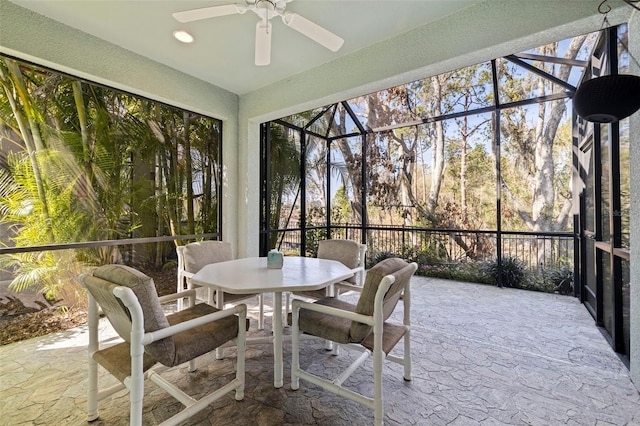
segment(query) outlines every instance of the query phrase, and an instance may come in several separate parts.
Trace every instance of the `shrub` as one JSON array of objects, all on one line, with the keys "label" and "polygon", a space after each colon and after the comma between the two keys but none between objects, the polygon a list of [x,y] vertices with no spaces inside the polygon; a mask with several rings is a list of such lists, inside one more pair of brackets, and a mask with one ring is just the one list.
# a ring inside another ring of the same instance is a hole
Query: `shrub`
[{"label": "shrub", "polygon": [[562,265],[557,267],[548,269],[545,272],[545,279],[555,292],[564,295],[568,295],[572,294],[574,286],[573,283],[574,278],[573,269],[567,265]]},{"label": "shrub", "polygon": [[367,259],[367,269],[372,267],[383,260],[390,258],[397,257],[394,253],[386,251],[380,251],[382,252],[378,252],[371,256],[367,256],[366,261]]},{"label": "shrub", "polygon": [[549,293],[555,293],[555,286],[548,281],[543,274],[537,274],[535,275],[530,275],[525,284],[520,288],[533,291],[537,291]]},{"label": "shrub", "polygon": [[499,284],[501,279],[501,284],[506,287],[519,288],[525,288],[529,287],[530,282],[527,282],[527,274],[526,265],[522,261],[515,257],[505,257],[501,259],[501,270],[499,269],[497,260],[495,260],[486,264],[486,272],[491,278],[494,284]]},{"label": "shrub", "polygon": [[419,275],[461,281],[481,283],[488,284],[492,284],[492,280],[485,272],[482,263],[471,261],[467,262],[443,263],[421,264],[416,273]]},{"label": "shrub", "polygon": [[430,264],[437,263],[439,258],[432,247],[419,247],[407,245],[402,247],[400,258],[401,257],[408,262],[415,262],[419,265],[425,265]]}]

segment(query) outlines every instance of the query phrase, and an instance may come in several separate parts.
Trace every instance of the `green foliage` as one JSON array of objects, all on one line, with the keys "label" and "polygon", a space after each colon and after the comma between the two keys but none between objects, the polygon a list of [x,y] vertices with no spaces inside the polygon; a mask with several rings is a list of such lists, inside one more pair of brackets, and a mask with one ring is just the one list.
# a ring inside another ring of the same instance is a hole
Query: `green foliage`
[{"label": "green foliage", "polygon": [[410,262],[414,262],[420,265],[430,264],[437,262],[440,257],[438,252],[437,247],[430,246],[420,247],[409,245],[404,245],[400,254],[400,257]]},{"label": "green foliage", "polygon": [[544,292],[547,293],[555,293],[555,286],[549,281],[545,277],[544,273],[539,274],[531,275],[524,286],[522,288],[527,290]]},{"label": "green foliage", "polygon": [[527,288],[527,270],[526,265],[522,261],[515,257],[503,257],[501,260],[501,268],[499,268],[497,260],[489,262],[485,265],[485,271],[491,278],[493,283],[497,285],[501,282],[502,286],[516,288]]},{"label": "green foliage", "polygon": [[438,260],[437,250],[432,247],[425,247],[423,248],[410,245],[406,245],[401,248],[400,253],[396,253],[385,251],[377,252],[367,256],[367,263],[370,267],[385,259],[393,257],[399,257],[409,262],[414,262],[419,265],[430,264]]},{"label": "green foliage", "polygon": [[[3,234],[1,243],[24,247],[85,241],[99,241],[135,237],[181,234],[183,225],[191,233],[195,233],[194,210],[203,215],[201,232],[216,232],[217,226],[217,203],[215,198],[220,172],[217,148],[219,124],[214,120],[155,103],[0,57],[0,73],[3,88],[0,92],[0,137],[14,144],[0,170],[0,221],[11,228],[10,243]],[[11,285],[15,290],[36,289],[53,298],[62,298],[71,305],[85,300],[76,277],[86,266],[121,261],[130,246],[105,246],[90,249],[7,255],[0,259],[0,266],[10,270],[16,277]],[[162,265],[161,245],[136,245],[135,258],[139,264]],[[195,197],[192,190],[196,175],[201,179],[202,197]]]},{"label": "green foliage", "polygon": [[67,307],[83,307],[86,300],[84,293],[76,278],[80,273],[87,272],[88,268],[78,262],[72,250],[62,250],[60,251],[48,251],[12,254],[0,256],[0,268],[20,271],[10,284],[9,288],[14,291],[23,291],[27,289],[41,293],[49,300],[56,300],[61,299],[65,301]]},{"label": "green foliage", "polygon": [[320,229],[311,229],[306,232],[306,256],[311,257],[317,257],[318,245],[320,240],[327,240],[326,229],[322,228]]},{"label": "green foliage", "polygon": [[[270,150],[269,154],[270,162],[270,178],[271,186],[270,199],[271,209],[269,213],[270,229],[288,228],[291,215],[300,194],[300,152],[294,139],[289,137],[286,129],[278,125],[271,125],[270,130]],[[277,247],[279,233],[271,233],[269,247]]]},{"label": "green foliage", "polygon": [[570,295],[573,293],[574,283],[574,277],[573,268],[568,265],[562,265],[554,268],[549,268],[544,271],[544,276],[545,280],[554,291],[563,295]]},{"label": "green foliage", "polygon": [[351,207],[349,199],[347,195],[345,186],[343,185],[337,190],[333,200],[333,204],[331,214],[331,219],[333,223],[348,223],[350,219],[351,215]]},{"label": "green foliage", "polygon": [[366,260],[367,266],[365,267],[370,268],[374,266],[378,263],[386,259],[396,257],[397,255],[391,252],[385,251],[380,251],[382,252],[377,252],[371,256],[367,256]]},{"label": "green foliage", "polygon": [[[527,271],[525,264],[516,258],[510,257],[504,257],[502,263],[503,269],[503,286],[550,293],[558,293],[564,295],[570,295],[573,291],[573,269],[567,265],[563,265],[553,268],[549,268],[537,274]],[[416,274],[422,276],[468,282],[496,285],[498,276],[497,261],[488,262],[474,261],[463,261],[461,262],[439,262],[419,264]],[[394,255],[389,253],[390,257]]]},{"label": "green foliage", "polygon": [[416,273],[423,276],[469,282],[488,284],[493,284],[492,278],[486,272],[484,262],[468,261],[470,262],[438,263],[420,265]]}]

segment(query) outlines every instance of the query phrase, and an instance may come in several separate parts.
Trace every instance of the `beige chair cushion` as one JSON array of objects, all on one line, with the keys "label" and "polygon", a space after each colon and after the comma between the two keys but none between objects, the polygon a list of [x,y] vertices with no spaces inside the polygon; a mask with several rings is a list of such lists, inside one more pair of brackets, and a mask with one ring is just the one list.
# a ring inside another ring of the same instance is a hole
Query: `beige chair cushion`
[{"label": "beige chair cushion", "polygon": [[[105,294],[107,300],[117,300],[112,293],[113,287],[122,286],[130,288],[137,297],[143,311],[145,332],[151,332],[195,318],[220,311],[208,304],[199,304],[165,317],[159,301],[153,280],[141,272],[124,265],[106,265],[96,269],[88,281],[88,288],[94,295],[94,289],[102,288],[111,294]],[[145,346],[145,353],[151,357],[145,360],[145,364],[159,362],[167,366],[173,366],[181,364],[213,350],[217,347],[236,337],[238,333],[238,317],[234,315],[192,329],[158,341]],[[108,348],[96,354],[96,360],[106,367],[115,376],[119,378],[130,374],[130,366],[118,366],[117,364],[129,358],[127,342],[126,347],[118,345],[112,349]],[[120,336],[129,342],[131,325],[129,318],[128,332]],[[102,298],[95,298],[103,308],[107,302]],[[111,322],[111,317],[107,314]]]},{"label": "beige chair cushion", "polygon": [[[161,363],[168,366],[173,366],[181,364],[211,351],[237,336],[238,334],[238,317],[233,315],[203,325],[175,335],[172,338],[174,342],[175,352],[164,354],[162,358],[155,358]],[[173,325],[219,311],[219,310],[207,304],[201,303],[167,316],[170,325]]]},{"label": "beige chair cushion", "polygon": [[322,289],[317,290],[301,291],[297,291],[293,293],[296,294],[296,295],[311,299],[315,299],[316,300],[321,299],[327,296],[327,292],[326,288],[322,288]]},{"label": "beige chair cushion", "polygon": [[[388,319],[396,305],[404,287],[413,274],[414,266],[398,258],[390,258],[379,263],[368,272],[362,293],[356,305],[334,298],[326,297],[315,302],[316,304],[335,307],[342,310],[359,313],[368,316],[373,315],[375,298],[376,293],[383,278],[389,274],[396,278],[383,300],[383,316],[384,320]],[[299,315],[299,326],[301,331],[339,343],[362,343],[366,347],[373,346],[372,326],[354,321],[308,310],[301,309]],[[383,333],[383,348],[387,354],[406,332],[405,327],[385,323]]]},{"label": "beige chair cushion", "polygon": [[[93,276],[117,285],[130,288],[136,296],[142,309],[144,318],[144,328],[145,332],[152,332],[170,326],[159,302],[157,293],[153,279],[141,272],[125,265],[112,264],[103,266],[96,268],[93,272]],[[155,359],[164,364],[171,359],[171,354],[175,354],[176,349],[172,338],[166,338],[145,346],[145,351]],[[129,335],[122,335],[120,336],[128,342],[130,338]]]},{"label": "beige chair cushion", "polygon": [[[354,312],[368,316],[373,315],[375,298],[380,283],[386,275],[394,275],[396,280],[385,296],[385,300],[383,304],[384,320],[388,318],[393,311],[401,293],[401,291],[407,281],[413,274],[413,267],[402,259],[398,258],[391,258],[381,261],[372,268],[368,270],[362,291]],[[368,325],[360,323],[354,321],[351,326],[350,334],[355,341],[361,342],[371,333],[372,327]]]},{"label": "beige chair cushion", "polygon": [[[124,380],[131,375],[131,365],[130,346],[128,342],[123,342],[98,351],[93,354],[93,359],[97,362],[116,378],[120,381],[124,383]],[[147,354],[143,353],[143,372],[148,370],[158,362]]]},{"label": "beige chair cushion", "polygon": [[[300,331],[342,344],[351,343],[357,342],[351,338],[350,333],[352,321],[348,319],[341,318],[305,309],[300,309],[299,314],[299,327]],[[327,297],[315,302],[316,304],[334,307],[346,311],[354,312],[356,306],[345,301],[335,298]],[[292,322],[290,313],[289,318],[289,324]]]},{"label": "beige chair cushion", "polygon": [[184,267],[187,272],[196,273],[208,264],[226,261],[233,260],[232,244],[228,242],[218,241],[202,241],[192,243],[185,245],[183,250],[184,256]]},{"label": "beige chair cushion", "polygon": [[[356,242],[352,240],[332,239],[319,241],[317,257],[322,259],[335,260],[340,262],[351,269],[357,268],[359,265],[359,259],[360,245]],[[350,283],[356,284],[356,278],[355,275],[345,280]]]},{"label": "beige chair cushion", "polygon": [[[354,343],[360,343],[369,350],[373,350],[374,344],[374,335],[371,331],[363,340],[358,340],[360,336],[352,336],[350,333],[352,325],[352,321],[305,309],[300,310],[299,324],[300,330],[306,333],[336,342],[341,344]],[[382,349],[387,355],[406,333],[408,329],[404,326],[385,322],[383,325],[383,332]],[[344,311],[355,312],[356,306],[347,302],[334,298],[324,298],[314,303],[339,308]],[[289,324],[292,324],[291,314],[289,314]]]},{"label": "beige chair cushion", "polygon": [[[408,329],[404,326],[385,322],[383,325],[383,330],[382,349],[387,356],[395,346],[406,333]],[[374,333],[371,333],[360,343],[366,348],[373,351],[374,347]]]},{"label": "beige chair cushion", "polygon": [[[233,260],[232,244],[228,242],[218,241],[202,241],[186,244],[182,249],[184,265],[184,270],[191,273],[196,273],[209,264]],[[223,292],[224,303],[230,303],[256,296],[256,294],[235,294]],[[194,285],[194,288],[200,286]]]},{"label": "beige chair cushion", "polygon": [[128,310],[119,299],[114,296],[113,291],[118,285],[90,275],[85,275],[82,280],[88,291],[99,305],[118,335],[126,341],[130,341],[131,327],[132,327],[130,314]]}]

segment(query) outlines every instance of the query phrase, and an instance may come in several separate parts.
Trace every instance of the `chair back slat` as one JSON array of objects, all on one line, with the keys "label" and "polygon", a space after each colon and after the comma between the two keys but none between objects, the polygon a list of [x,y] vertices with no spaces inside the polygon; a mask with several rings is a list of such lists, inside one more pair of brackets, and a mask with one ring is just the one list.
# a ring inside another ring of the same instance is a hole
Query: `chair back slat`
[{"label": "chair back slat", "polygon": [[[144,326],[144,332],[151,332],[168,327],[170,325],[159,302],[156,288],[152,278],[133,268],[123,265],[115,264],[98,267],[92,273],[94,279],[99,279],[115,286],[129,287],[135,295],[143,313]],[[155,359],[166,365],[172,365],[175,355],[175,342],[171,336],[157,341],[145,346],[145,351]],[[121,304],[115,294],[113,298]],[[121,336],[129,342],[129,337]],[[109,317],[111,324],[115,326]]]},{"label": "chair back slat", "polygon": [[[318,244],[318,252],[317,257],[322,259],[335,260],[340,262],[351,269],[359,267],[360,251],[361,251],[360,244],[352,240],[340,239],[330,239],[328,240],[321,240]],[[345,281],[356,284],[356,277],[355,275],[345,280]]]},{"label": "chair back slat", "polygon": [[131,330],[131,319],[129,311],[117,297],[115,297],[113,291],[118,285],[90,275],[82,275],[81,280],[87,290],[99,305],[114,329],[125,341],[130,342]]},{"label": "chair back slat", "polygon": [[[368,270],[362,292],[356,306],[355,311],[357,313],[369,316],[373,315],[374,311],[376,294],[382,281],[385,276],[392,275],[395,279],[384,298],[383,305],[383,317],[385,321],[391,314],[395,308],[404,287],[415,271],[415,265],[410,264],[399,258],[389,258],[380,262]],[[350,330],[350,337],[355,341],[361,341],[365,339],[372,330],[371,326],[353,321]]]},{"label": "chair back slat", "polygon": [[226,261],[233,260],[233,252],[231,243],[220,241],[203,241],[186,244],[182,250],[184,265],[184,269],[188,272],[196,273],[205,266],[212,263],[216,263]]},{"label": "chair back slat", "polygon": [[394,311],[405,287],[417,269],[417,265],[413,264],[406,264],[408,265],[390,275],[393,275],[395,279],[394,283],[391,286],[384,297],[383,302],[383,320],[386,321]]},{"label": "chair back slat", "polygon": [[363,285],[364,278],[364,274],[366,263],[366,257],[367,245],[365,244],[361,244],[361,243],[357,246],[359,246],[359,252],[358,267],[362,268],[361,272],[357,273],[355,279],[356,277],[356,283],[359,285]]}]

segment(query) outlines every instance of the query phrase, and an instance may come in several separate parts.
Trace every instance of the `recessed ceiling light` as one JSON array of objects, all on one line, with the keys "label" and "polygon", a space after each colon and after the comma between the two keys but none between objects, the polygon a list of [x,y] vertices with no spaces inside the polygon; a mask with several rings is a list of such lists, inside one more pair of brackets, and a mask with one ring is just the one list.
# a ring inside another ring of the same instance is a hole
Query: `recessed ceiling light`
[{"label": "recessed ceiling light", "polygon": [[181,30],[178,30],[173,32],[173,36],[179,41],[185,43],[191,43],[194,41],[194,37],[192,35],[185,31]]}]

